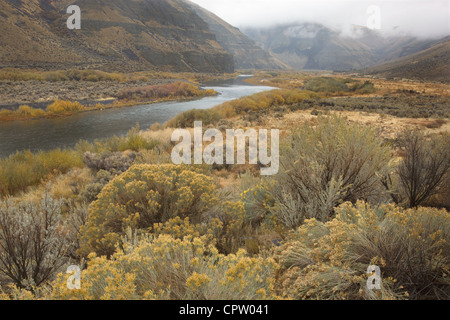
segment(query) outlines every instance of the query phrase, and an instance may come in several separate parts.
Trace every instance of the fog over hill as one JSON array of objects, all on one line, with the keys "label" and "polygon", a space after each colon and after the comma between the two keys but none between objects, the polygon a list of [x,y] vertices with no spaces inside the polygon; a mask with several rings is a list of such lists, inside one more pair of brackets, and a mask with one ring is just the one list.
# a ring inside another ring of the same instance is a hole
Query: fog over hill
[{"label": "fog over hill", "polygon": [[371,30],[366,27],[358,26],[352,26],[346,33],[315,23],[297,23],[264,28],[247,28],[241,29],[260,46],[281,61],[295,69],[311,69],[344,71],[369,67],[430,48],[439,40],[432,38],[426,39],[405,35],[387,36],[376,30]]},{"label": "fog over hill", "polygon": [[432,47],[414,54],[382,64],[378,66],[366,69],[361,71],[364,74],[374,75],[389,78],[401,78],[437,81],[450,83],[450,37],[446,37],[432,46]]},{"label": "fog over hill", "polygon": [[301,0],[192,0],[239,28],[260,46],[280,61],[295,69],[348,70],[365,68],[422,51],[432,47],[436,42],[450,34],[450,6],[448,0],[401,0],[397,1],[387,0]]}]

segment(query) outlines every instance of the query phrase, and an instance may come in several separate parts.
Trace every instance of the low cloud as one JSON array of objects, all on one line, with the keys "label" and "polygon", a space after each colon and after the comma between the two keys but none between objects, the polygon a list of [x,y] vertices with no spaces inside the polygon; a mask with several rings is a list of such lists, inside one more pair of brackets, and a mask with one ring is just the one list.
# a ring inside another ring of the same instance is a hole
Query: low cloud
[{"label": "low cloud", "polygon": [[385,33],[408,34],[424,37],[440,37],[450,34],[450,26],[449,22],[450,10],[449,0],[320,0],[191,0],[194,2],[211,11],[234,26],[241,27],[264,27],[279,24],[301,22],[313,22],[322,24],[328,27],[346,32],[353,25],[367,26],[367,21],[370,17],[366,10],[373,5],[378,6],[380,10],[381,31]]}]

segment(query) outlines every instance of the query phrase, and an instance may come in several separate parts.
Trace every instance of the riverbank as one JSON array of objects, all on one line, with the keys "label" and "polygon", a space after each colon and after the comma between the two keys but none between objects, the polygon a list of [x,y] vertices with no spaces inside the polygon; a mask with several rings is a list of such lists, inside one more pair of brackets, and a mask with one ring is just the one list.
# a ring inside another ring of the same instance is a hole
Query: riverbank
[{"label": "riverbank", "polygon": [[111,137],[115,135],[120,136],[126,135],[128,131],[138,123],[140,127],[146,129],[156,123],[164,123],[183,112],[194,109],[209,109],[225,102],[254,94],[263,91],[272,90],[273,88],[267,87],[244,85],[238,85],[210,86],[205,84],[204,88],[215,90],[221,94],[197,99],[185,99],[185,101],[170,101],[158,103],[144,104],[120,108],[112,108],[87,112],[78,112],[68,117],[60,117],[36,119],[32,120],[1,122],[0,127],[0,157],[6,157],[19,151],[28,150],[35,152],[42,150],[51,150],[58,148],[74,147],[79,140],[92,141]]},{"label": "riverbank", "polygon": [[[172,82],[168,81],[162,83],[152,84],[152,82],[142,82],[134,85],[109,82],[103,82],[91,84],[87,87],[86,82],[66,82],[60,83],[53,88],[49,88],[49,82],[16,83],[13,91],[3,87],[2,91],[6,91],[9,96],[15,91],[19,91],[24,84],[35,95],[39,88],[54,93],[54,95],[47,96],[48,103],[40,101],[40,102],[28,104],[18,104],[17,108],[0,108],[0,122],[37,119],[44,118],[66,117],[78,113],[91,111],[162,102],[169,101],[187,101],[217,94],[214,90],[206,90],[202,89],[196,85],[183,81]],[[20,94],[16,101],[21,99]]]}]

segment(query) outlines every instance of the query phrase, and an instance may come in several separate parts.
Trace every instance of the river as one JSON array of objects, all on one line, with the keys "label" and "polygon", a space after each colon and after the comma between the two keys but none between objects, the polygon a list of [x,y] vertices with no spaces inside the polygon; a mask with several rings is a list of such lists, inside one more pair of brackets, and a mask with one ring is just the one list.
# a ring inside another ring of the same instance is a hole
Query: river
[{"label": "river", "polygon": [[7,122],[0,123],[0,157],[5,157],[17,151],[26,150],[36,151],[41,150],[49,150],[57,148],[73,147],[80,139],[91,141],[116,135],[124,135],[139,122],[140,129],[146,129],[156,122],[163,123],[180,113],[193,109],[208,109],[227,101],[260,92],[275,89],[271,87],[249,85],[241,81],[243,77],[233,80],[208,83],[203,88],[208,89],[214,89],[220,94],[213,97],[206,97],[198,100],[181,102],[179,101],[158,103],[86,112],[62,118]]}]

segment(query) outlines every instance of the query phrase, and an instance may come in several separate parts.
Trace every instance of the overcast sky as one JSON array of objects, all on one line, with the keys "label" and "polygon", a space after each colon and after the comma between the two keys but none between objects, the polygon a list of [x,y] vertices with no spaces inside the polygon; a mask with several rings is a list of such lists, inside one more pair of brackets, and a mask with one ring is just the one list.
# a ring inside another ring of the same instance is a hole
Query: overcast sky
[{"label": "overcast sky", "polygon": [[381,30],[388,33],[393,31],[413,34],[419,36],[444,36],[450,34],[450,25],[449,21],[450,11],[450,0],[323,0],[191,0],[214,13],[231,24],[238,27],[258,27],[289,22],[315,22],[346,31],[351,24],[367,26],[370,15],[366,12],[370,5],[377,5],[380,9]]}]

